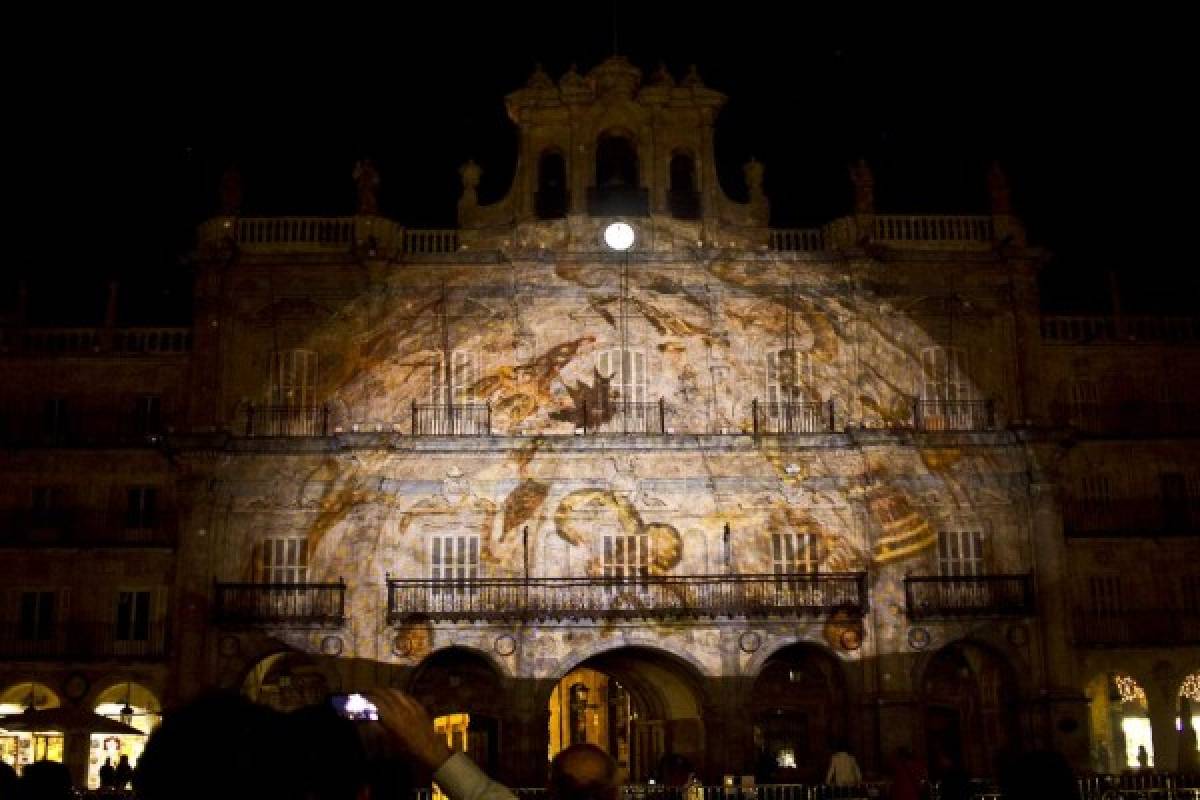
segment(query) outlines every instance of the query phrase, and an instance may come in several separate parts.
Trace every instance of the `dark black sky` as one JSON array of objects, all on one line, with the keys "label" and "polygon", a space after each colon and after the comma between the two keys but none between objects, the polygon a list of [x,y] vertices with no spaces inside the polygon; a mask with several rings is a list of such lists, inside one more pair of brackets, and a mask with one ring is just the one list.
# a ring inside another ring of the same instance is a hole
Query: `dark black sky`
[{"label": "dark black sky", "polygon": [[722,180],[728,193],[740,193],[740,165],[752,154],[765,164],[775,226],[822,224],[849,208],[846,164],[863,154],[875,165],[881,211],[944,212],[985,210],[984,170],[997,157],[1010,172],[1017,212],[1026,219],[1033,240],[1056,253],[1046,272],[1046,299],[1054,308],[1104,308],[1106,269],[1118,269],[1131,304],[1194,306],[1196,283],[1149,280],[1145,276],[1184,278],[1191,256],[1167,244],[1181,230],[1170,213],[1182,207],[1168,192],[1190,189],[1184,167],[1192,162],[1195,129],[1185,120],[1187,48],[1173,44],[1180,21],[1087,16],[1062,21],[1001,6],[971,19],[952,6],[942,13],[822,17],[812,7],[742,3],[714,6],[618,2],[588,6],[544,3],[410,6],[333,15],[325,6],[292,6],[252,16],[242,8],[203,8],[174,20],[137,16],[78,21],[69,29],[39,27],[9,55],[13,139],[6,151],[21,249],[7,260],[6,271],[73,277],[72,298],[49,300],[47,314],[77,304],[92,309],[97,275],[130,275],[146,297],[130,297],[130,304],[171,308],[161,286],[186,280],[185,262],[195,224],[215,209],[217,178],[227,163],[243,170],[247,214],[347,214],[353,209],[352,163],[368,154],[382,167],[382,211],[409,225],[452,226],[460,163],[472,157],[484,167],[483,200],[502,194],[513,169],[516,139],[503,111],[503,95],[522,85],[538,61],[556,78],[574,61],[585,71],[613,52],[614,18],[618,50],[648,72],[661,60],[679,77],[694,62],[708,84],[730,96],[716,131]]}]

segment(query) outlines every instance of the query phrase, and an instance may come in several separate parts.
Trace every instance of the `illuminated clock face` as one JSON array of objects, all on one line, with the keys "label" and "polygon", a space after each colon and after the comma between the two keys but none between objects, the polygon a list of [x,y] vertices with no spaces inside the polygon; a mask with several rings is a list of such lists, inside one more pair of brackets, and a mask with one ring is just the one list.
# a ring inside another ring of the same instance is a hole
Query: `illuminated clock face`
[{"label": "illuminated clock face", "polygon": [[614,222],[606,227],[604,234],[604,239],[607,246],[616,251],[624,251],[628,249],[633,245],[635,238],[635,234],[633,229],[629,224],[622,222]]}]

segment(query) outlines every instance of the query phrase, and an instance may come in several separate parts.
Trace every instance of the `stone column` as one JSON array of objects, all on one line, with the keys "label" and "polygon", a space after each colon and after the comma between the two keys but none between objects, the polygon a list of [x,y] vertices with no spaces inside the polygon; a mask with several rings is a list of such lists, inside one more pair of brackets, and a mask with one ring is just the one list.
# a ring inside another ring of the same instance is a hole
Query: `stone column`
[{"label": "stone column", "polygon": [[545,703],[553,687],[554,681],[520,678],[511,681],[508,688],[509,703],[501,722],[499,757],[496,779],[505,785],[513,788],[526,787],[542,787],[546,783],[549,751],[549,710]]},{"label": "stone column", "polygon": [[720,785],[723,776],[728,774],[737,776],[754,773],[754,746],[752,730],[753,723],[748,702],[753,682],[752,678],[730,676],[710,678],[706,681],[710,702],[702,710],[705,734],[706,760],[701,778],[706,785]]}]

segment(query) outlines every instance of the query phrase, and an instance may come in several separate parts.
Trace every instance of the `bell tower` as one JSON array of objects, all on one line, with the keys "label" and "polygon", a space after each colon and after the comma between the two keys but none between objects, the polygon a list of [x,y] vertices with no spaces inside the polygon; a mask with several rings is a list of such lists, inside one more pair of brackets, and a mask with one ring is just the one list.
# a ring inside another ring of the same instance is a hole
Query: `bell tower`
[{"label": "bell tower", "polygon": [[714,160],[713,125],[727,97],[704,85],[694,65],[680,82],[662,65],[645,81],[642,71],[621,56],[613,56],[583,75],[573,66],[556,82],[538,65],[524,87],[506,96],[507,113],[519,129],[519,150],[513,183],[507,195],[495,204],[479,206],[474,191],[480,168],[472,163],[463,167],[463,195],[459,205],[459,224],[464,240],[488,241],[504,231],[520,245],[589,250],[598,242],[598,231],[614,219],[623,219],[640,229],[639,246],[659,251],[734,239],[746,246],[765,240],[769,208],[762,190],[762,165],[752,161],[746,168],[750,202],[737,204],[726,196],[719,185]]}]

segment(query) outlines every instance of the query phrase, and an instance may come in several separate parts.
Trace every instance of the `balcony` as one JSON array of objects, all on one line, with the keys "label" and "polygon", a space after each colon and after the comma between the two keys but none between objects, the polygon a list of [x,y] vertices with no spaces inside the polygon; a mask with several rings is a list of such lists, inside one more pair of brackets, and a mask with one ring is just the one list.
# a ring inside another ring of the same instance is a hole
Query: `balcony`
[{"label": "balcony", "polygon": [[74,328],[62,327],[0,328],[0,354],[46,357],[68,356],[77,357],[102,355],[131,356],[172,356],[189,354],[192,343],[192,330],[187,327],[158,327],[112,328],[99,326]]},{"label": "balcony", "polygon": [[82,548],[168,548],[174,547],[176,528],[174,518],[162,512],[131,520],[127,514],[72,508],[54,508],[35,510],[0,510],[0,547],[32,548],[37,547]]},{"label": "balcony", "polygon": [[606,401],[599,404],[588,404],[586,399],[582,401],[580,407],[576,412],[576,426],[584,435],[603,434],[662,435],[668,432],[667,423],[669,408],[661,398],[656,402],[626,402],[619,400]]},{"label": "balcony", "polygon": [[994,235],[993,220],[992,216],[974,215],[881,215],[874,216],[874,237],[875,241],[903,244],[975,243],[980,244],[991,244]]},{"label": "balcony", "polygon": [[52,416],[42,413],[19,412],[0,415],[0,444],[10,447],[104,448],[124,448],[155,447],[161,443],[165,430],[160,417],[105,410],[71,410]]},{"label": "balcony", "polygon": [[1121,403],[1055,403],[1051,410],[1052,418],[1056,424],[1074,427],[1080,431],[1094,436],[1131,436],[1200,435],[1200,403],[1188,402],[1160,402],[1132,401]]},{"label": "balcony", "polygon": [[491,404],[468,403],[464,404],[418,404],[413,402],[411,408],[411,432],[413,436],[491,436]]},{"label": "balcony", "polygon": [[905,578],[906,608],[910,619],[1017,617],[1032,616],[1035,612],[1032,581],[1030,574],[959,576],[910,576]]},{"label": "balcony", "polygon": [[1200,317],[1177,316],[1173,317],[1047,315],[1041,318],[1040,332],[1043,343],[1051,345],[1081,345],[1194,344],[1200,342]]},{"label": "balcony", "polygon": [[753,429],[754,435],[783,435],[833,432],[835,428],[834,407],[833,401],[823,402],[806,402],[760,403],[756,398],[752,403]]},{"label": "balcony", "polygon": [[15,623],[0,623],[0,658],[19,660],[152,660],[166,657],[168,642],[166,622],[149,623],[144,630],[127,631],[131,638],[122,638],[114,621],[103,622],[70,622],[39,630],[31,629]]},{"label": "balcony", "polygon": [[279,406],[267,405],[261,406],[249,405],[244,412],[244,425],[243,429],[245,437],[308,437],[327,436],[331,432],[330,423],[330,409],[326,406]]},{"label": "balcony", "polygon": [[769,249],[778,252],[818,252],[826,250],[824,229],[819,228],[807,228],[803,229],[771,229],[769,236]]},{"label": "balcony", "polygon": [[649,194],[646,188],[623,186],[588,187],[587,192],[587,204],[588,214],[592,216],[644,217],[649,215]]},{"label": "balcony", "polygon": [[837,612],[860,617],[867,609],[866,573],[802,573],[781,575],[730,575],[652,576],[623,579],[597,577],[520,579],[516,578],[456,580],[388,579],[388,619],[392,624],[421,619],[456,621],[485,620],[538,621],[589,619],[645,619],[666,620],[733,617],[821,618]]},{"label": "balcony", "polygon": [[1172,608],[1168,609],[1152,609],[1101,611],[1089,609],[1077,609],[1074,618],[1074,636],[1076,644],[1087,647],[1098,647],[1180,646],[1200,644],[1200,611]]},{"label": "balcony", "polygon": [[1070,498],[1063,501],[1064,530],[1067,537],[1126,537],[1146,536],[1155,537],[1200,535],[1200,498],[1184,497],[1174,501],[1158,497],[1137,498]]},{"label": "balcony", "polygon": [[917,430],[929,432],[980,431],[993,430],[996,426],[994,402],[989,400],[918,400],[914,402],[914,425]]},{"label": "balcony", "polygon": [[344,622],[346,584],[340,581],[336,583],[215,583],[214,616],[218,623],[232,625],[261,625],[287,627],[339,626]]}]

